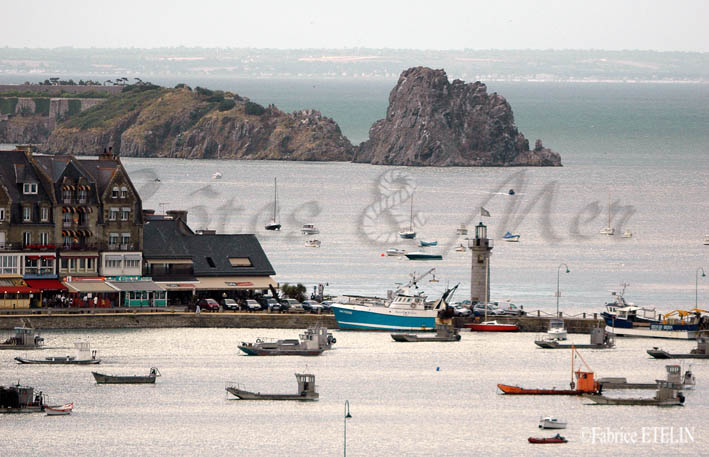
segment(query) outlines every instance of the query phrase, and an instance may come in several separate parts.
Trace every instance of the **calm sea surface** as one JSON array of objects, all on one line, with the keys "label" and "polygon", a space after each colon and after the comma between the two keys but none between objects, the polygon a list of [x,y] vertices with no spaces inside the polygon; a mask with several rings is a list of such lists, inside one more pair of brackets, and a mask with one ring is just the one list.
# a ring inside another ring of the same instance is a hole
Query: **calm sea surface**
[{"label": "calm sea surface", "polygon": [[[434,297],[448,285],[461,284],[455,300],[468,298],[470,255],[453,250],[462,241],[454,231],[463,222],[471,229],[479,222],[481,205],[492,214],[484,220],[495,243],[491,266],[492,299],[512,301],[530,310],[553,311],[559,270],[561,311],[567,314],[599,312],[611,291],[628,282],[627,299],[665,311],[693,307],[696,290],[700,305],[709,299],[709,279],[696,275],[699,266],[709,271],[704,235],[709,233],[708,177],[709,159],[709,85],[558,84],[489,83],[489,90],[504,94],[513,107],[518,127],[533,142],[537,138],[562,155],[563,168],[406,168],[343,163],[316,163],[123,159],[148,209],[188,209],[191,227],[257,234],[282,283],[327,284],[326,293],[384,294],[415,271],[420,274],[435,266],[437,282],[422,281],[421,287]],[[106,360],[100,370],[117,374],[145,372],[154,365],[164,374],[156,386],[96,386],[85,367],[34,367],[13,365],[14,352],[0,352],[1,380],[39,386],[58,401],[73,400],[77,406],[72,417],[0,417],[0,428],[9,441],[0,439],[0,455],[336,455],[342,452],[343,402],[350,399],[353,417],[347,425],[349,455],[488,455],[536,453],[547,455],[612,454],[698,455],[706,451],[709,366],[703,361],[693,365],[699,384],[682,409],[588,406],[579,398],[508,398],[494,393],[498,381],[533,386],[567,386],[569,379],[569,352],[535,350],[533,335],[496,336],[465,334],[461,343],[409,345],[393,343],[387,334],[337,332],[337,349],[317,358],[248,358],[237,355],[236,343],[262,336],[296,336],[294,331],[267,330],[176,329],[44,333],[49,345],[67,347],[78,337],[87,336]],[[353,142],[363,141],[372,122],[384,116],[390,83],[293,82],[286,86],[269,81],[206,81],[199,85],[232,90],[262,103],[273,103],[285,110],[315,108],[334,118]],[[663,377],[664,363],[648,359],[644,351],[657,341],[621,339],[616,350],[583,352],[588,362],[601,376],[624,376],[639,381]],[[242,403],[225,398],[224,384],[233,379],[263,392],[295,391],[295,370],[315,372],[322,399],[314,404]],[[427,263],[381,256],[388,247],[416,250],[415,243],[397,239],[396,232],[408,226],[412,194],[418,239],[437,242],[444,261]],[[530,448],[525,438],[538,434],[536,423],[540,414],[556,414],[569,421],[567,446]],[[668,444],[642,435],[646,427],[673,427],[675,442],[684,427],[693,432],[693,442]],[[281,233],[262,230],[272,211],[274,177],[278,178]],[[321,249],[306,248],[299,228],[306,222],[318,225]],[[592,442],[592,427],[610,427],[616,442]],[[609,198],[616,237],[598,235],[607,222]],[[692,346],[689,342],[663,342],[663,347],[684,351]],[[508,231],[522,235],[519,243],[504,243],[500,237]],[[636,445],[616,443],[635,432]],[[629,240],[618,236],[627,229],[634,234]],[[223,174],[221,181],[210,178],[217,170]]]}]

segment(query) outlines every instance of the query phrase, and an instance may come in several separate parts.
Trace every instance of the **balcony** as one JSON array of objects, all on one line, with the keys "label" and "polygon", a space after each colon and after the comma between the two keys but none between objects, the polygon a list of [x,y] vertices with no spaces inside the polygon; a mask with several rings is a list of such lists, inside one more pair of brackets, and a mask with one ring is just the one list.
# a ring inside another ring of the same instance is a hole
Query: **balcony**
[{"label": "balcony", "polygon": [[71,244],[64,244],[59,247],[60,250],[67,251],[92,251],[98,249],[97,245],[93,243],[73,243]]}]

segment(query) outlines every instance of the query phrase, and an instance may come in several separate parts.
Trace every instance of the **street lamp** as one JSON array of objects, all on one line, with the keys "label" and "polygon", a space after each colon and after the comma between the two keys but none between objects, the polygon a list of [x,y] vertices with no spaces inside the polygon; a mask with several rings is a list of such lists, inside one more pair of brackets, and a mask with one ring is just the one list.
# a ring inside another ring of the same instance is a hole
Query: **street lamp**
[{"label": "street lamp", "polygon": [[570,273],[570,271],[568,265],[564,263],[563,263],[558,266],[557,275],[557,281],[556,302],[556,316],[558,319],[559,315],[559,301],[560,291],[559,287],[560,281],[560,270],[563,265],[566,269],[565,273]]},{"label": "street lamp", "polygon": [[702,275],[700,276],[705,277],[706,277],[705,271],[702,267],[698,267],[696,271],[695,276],[695,308],[697,308],[698,304],[698,284],[699,272],[701,271]]},{"label": "street lamp", "polygon": [[346,443],[347,445],[346,436],[346,431],[347,419],[349,419],[352,417],[350,413],[349,401],[347,399],[345,402],[344,429],[344,457],[346,457]]}]

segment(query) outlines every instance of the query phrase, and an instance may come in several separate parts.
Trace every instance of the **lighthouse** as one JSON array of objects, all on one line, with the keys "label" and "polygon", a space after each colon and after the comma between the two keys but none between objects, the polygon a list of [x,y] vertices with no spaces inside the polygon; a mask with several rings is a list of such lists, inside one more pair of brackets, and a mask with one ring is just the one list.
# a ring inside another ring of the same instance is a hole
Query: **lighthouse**
[{"label": "lighthouse", "polygon": [[481,221],[475,228],[475,238],[468,241],[468,246],[472,253],[470,291],[471,289],[471,302],[488,303],[490,299],[490,258],[492,253],[493,245],[492,240],[487,238],[487,228]]}]

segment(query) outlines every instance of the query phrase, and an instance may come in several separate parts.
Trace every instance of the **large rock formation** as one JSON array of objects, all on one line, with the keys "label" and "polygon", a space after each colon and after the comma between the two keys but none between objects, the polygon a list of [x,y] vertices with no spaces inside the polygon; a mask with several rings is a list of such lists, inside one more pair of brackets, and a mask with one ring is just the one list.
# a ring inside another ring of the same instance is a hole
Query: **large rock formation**
[{"label": "large rock formation", "polygon": [[480,82],[467,84],[459,80],[449,82],[445,71],[419,67],[404,70],[390,95],[386,118],[378,121],[371,127],[368,140],[359,146],[354,161],[378,164],[424,166],[561,166],[560,155],[548,149],[538,139],[534,150],[530,150],[529,143],[516,127],[511,107],[503,97],[495,93],[488,95],[486,86]]},{"label": "large rock formation", "polygon": [[272,106],[264,108],[237,95],[227,96],[204,89],[193,91],[185,87],[174,89],[156,88],[123,96],[118,100],[110,99],[107,103],[79,115],[56,128],[41,149],[46,151],[80,154],[92,154],[111,146],[123,156],[193,158],[300,160],[327,161],[350,161],[355,149],[333,120],[311,110],[285,113]]}]

